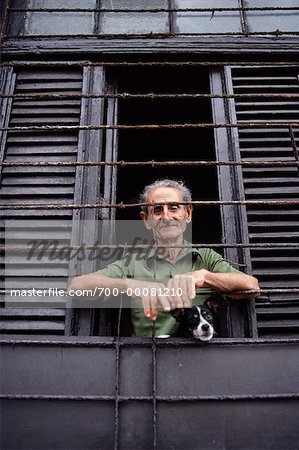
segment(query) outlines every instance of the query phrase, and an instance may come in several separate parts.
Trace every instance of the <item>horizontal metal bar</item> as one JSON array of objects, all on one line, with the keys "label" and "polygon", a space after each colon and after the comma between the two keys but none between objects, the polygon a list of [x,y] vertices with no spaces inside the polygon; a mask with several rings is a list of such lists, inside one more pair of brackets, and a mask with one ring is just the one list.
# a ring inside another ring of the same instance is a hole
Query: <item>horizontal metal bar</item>
[{"label": "horizontal metal bar", "polygon": [[151,61],[141,61],[137,62],[125,61],[114,62],[108,61],[94,62],[86,60],[84,61],[50,61],[46,62],[42,61],[16,61],[2,62],[0,66],[29,67],[31,66],[38,67],[83,67],[87,66],[96,67],[100,66],[115,67],[162,67],[207,66],[218,67],[224,65],[235,66],[265,67],[263,66],[271,67],[280,66],[295,67],[299,67],[299,62],[281,61],[264,62],[258,61],[234,61],[236,62],[228,61]]},{"label": "horizontal metal bar", "polygon": [[46,99],[44,100],[59,99],[73,99],[90,98],[123,99],[125,100],[130,99],[148,99],[152,100],[159,99],[202,99],[226,98],[230,99],[237,98],[251,99],[262,98],[294,99],[299,98],[299,94],[294,93],[290,94],[286,93],[272,93],[264,94],[266,93],[244,94],[213,94],[197,93],[189,94],[185,93],[173,94],[158,94],[154,93],[138,94],[127,93],[112,94],[68,94],[66,93],[60,94],[53,93],[49,94],[27,94],[0,94],[0,98],[12,98],[17,100]]},{"label": "horizontal metal bar", "polygon": [[[264,400],[275,400],[288,399],[292,400],[299,399],[299,394],[295,393],[284,393],[280,394],[270,394],[236,395],[210,395],[206,396],[202,395],[196,396],[158,396],[160,395],[152,396],[118,396],[118,401],[123,403],[132,401],[151,402],[153,401],[153,397],[160,402],[184,402],[207,401],[241,401]],[[56,401],[115,401],[115,395],[84,395],[80,396],[64,395],[57,395],[11,394],[0,394],[0,399],[5,400],[33,400]]]},{"label": "horizontal metal bar", "polygon": [[[93,209],[116,208],[123,209],[133,207],[152,206],[152,204],[144,203],[134,203],[126,204],[122,202],[116,204],[47,204],[35,204],[13,205],[0,205],[0,210],[26,210],[43,209],[47,210],[56,209],[56,210],[63,209]],[[192,201],[187,203],[181,202],[179,203],[188,205],[191,204],[197,206],[206,206],[241,205],[273,206],[299,206],[299,201],[265,201],[259,200],[255,201],[244,200],[240,201]],[[159,205],[156,202],[155,205]]]},{"label": "horizontal metal bar", "polygon": [[282,31],[277,29],[276,31],[258,31],[252,32],[248,31],[244,32],[209,32],[169,33],[171,32],[160,33],[126,34],[128,33],[110,34],[105,33],[91,34],[41,34],[31,34],[18,36],[12,35],[5,35],[5,37],[11,39],[16,38],[19,40],[38,38],[39,39],[51,39],[55,38],[64,39],[76,39],[89,38],[109,40],[114,39],[124,39],[128,40],[137,39],[163,39],[179,37],[218,36],[273,36],[277,37],[286,36],[295,36],[299,35],[299,31]]},{"label": "horizontal metal bar", "polygon": [[116,9],[108,8],[12,8],[14,7],[8,8],[9,11],[14,12],[73,12],[96,12],[105,13],[109,12],[116,13],[124,12],[137,13],[142,13],[181,12],[217,12],[240,11],[295,11],[299,10],[299,7],[281,7],[269,6],[267,7],[239,7],[207,8],[150,8],[146,9],[122,8],[114,8]]},{"label": "horizontal metal bar", "polygon": [[[284,248],[288,249],[290,248],[299,249],[299,244],[287,242],[283,243],[251,243],[247,244],[239,243],[224,244],[220,243],[200,243],[177,245],[166,244],[164,245],[156,245],[155,248],[207,248],[205,247],[214,248],[264,248],[268,249],[275,248]],[[149,245],[136,244],[113,244],[91,245],[83,245],[69,246],[68,245],[51,247],[47,249],[43,249],[44,253],[62,250],[77,250],[84,249],[82,250],[107,249],[146,249],[153,248]],[[21,246],[0,246],[0,252],[14,253],[15,252],[28,252],[32,247],[26,247],[19,245]]]},{"label": "horizontal metal bar", "polygon": [[[212,289],[204,288],[199,288],[195,290],[197,295],[212,295],[216,293],[223,295],[236,294],[253,295],[258,292],[255,290],[234,290],[216,291]],[[286,294],[299,294],[299,288],[286,288],[280,289],[274,288],[272,289],[262,289],[258,291],[260,295]],[[15,288],[13,287],[9,289],[0,289],[0,294],[2,295],[11,294],[11,291],[32,292],[32,288],[25,289],[21,288]],[[59,289],[59,291],[63,291],[66,295],[67,290]]]},{"label": "horizontal metal bar", "polygon": [[53,125],[31,126],[0,127],[0,131],[6,131],[10,132],[21,131],[62,131],[93,130],[106,130],[110,129],[129,130],[149,130],[172,129],[202,129],[235,128],[287,128],[291,127],[295,128],[299,127],[299,122],[247,122],[243,121],[242,123],[221,123],[217,124],[211,123],[197,123],[175,124],[154,124],[132,125],[68,125]]},{"label": "horizontal metal bar", "polygon": [[[241,346],[264,345],[291,345],[289,344],[299,345],[299,338],[261,338],[257,339],[253,338],[213,338],[208,344],[196,339],[177,338],[165,339],[159,339],[155,338],[156,347],[173,347],[177,348],[190,347],[219,346]],[[45,339],[33,337],[24,339],[19,336],[12,336],[8,337],[0,337],[0,345],[41,346],[68,347],[85,347],[108,348],[116,348],[116,339],[107,337],[78,337],[68,338],[70,337],[60,338],[45,338]],[[152,348],[152,338],[120,338],[119,343],[120,347],[133,347]]]},{"label": "horizontal metal bar", "polygon": [[157,161],[151,160],[153,161],[116,161],[112,162],[106,161],[87,161],[83,162],[75,161],[40,161],[36,162],[32,161],[25,162],[21,161],[7,162],[0,163],[0,167],[72,167],[83,166],[87,167],[100,166],[129,167],[132,166],[149,166],[153,167],[162,166],[205,166],[239,166],[248,167],[257,166],[266,167],[287,166],[291,167],[297,165],[296,161],[291,160],[289,161]]}]

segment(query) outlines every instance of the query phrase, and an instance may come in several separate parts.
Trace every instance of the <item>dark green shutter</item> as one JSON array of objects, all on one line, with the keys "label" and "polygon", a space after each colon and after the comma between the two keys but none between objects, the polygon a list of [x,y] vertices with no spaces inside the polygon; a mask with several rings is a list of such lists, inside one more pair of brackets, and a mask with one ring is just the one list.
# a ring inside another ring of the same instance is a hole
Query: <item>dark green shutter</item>
[{"label": "dark green shutter", "polygon": [[[34,209],[34,204],[73,204],[74,200],[76,167],[4,167],[2,171],[1,204],[19,205],[26,204],[33,204],[31,211],[2,210],[4,219],[12,219],[17,223],[27,218],[39,220],[41,225],[40,233],[45,239],[59,239],[61,244],[69,246],[71,239],[71,222],[73,214],[72,209],[52,210],[40,210]],[[3,149],[3,162],[73,161],[77,161],[78,145],[78,130],[72,131],[39,132],[35,131],[8,131]],[[30,308],[24,308],[24,298],[14,300],[22,303],[22,307],[2,307],[1,329],[3,333],[24,334],[64,334],[65,324],[64,298],[50,298],[51,308],[40,307],[39,298],[28,297],[25,301],[30,303]],[[11,127],[43,125],[80,125],[81,99],[51,99],[14,99],[6,113],[10,116],[6,123]],[[82,69],[38,69],[33,67],[29,69],[21,69],[11,76],[11,81],[16,83],[11,91],[17,94],[82,94]],[[61,289],[66,289],[69,266],[67,261],[44,268],[37,260],[24,264],[22,253],[15,253],[9,259],[10,263],[6,264],[6,288],[16,288],[29,289],[33,287],[44,288],[55,285]],[[21,230],[15,241],[15,246],[24,244],[24,236],[30,236],[30,229]],[[2,272],[4,271],[4,256],[1,254]],[[50,221],[55,221],[56,225],[52,227]],[[32,238],[37,237],[35,229]]]},{"label": "dark green shutter", "polygon": [[[287,124],[299,121],[299,100],[291,95],[299,93],[298,80],[298,67],[284,67],[236,68],[232,69],[233,93],[238,94],[251,94],[252,98],[236,99],[235,104],[237,121],[241,123],[245,121],[275,123],[283,123],[287,125],[276,128],[269,126],[262,128],[239,128],[240,157],[244,161],[296,161]],[[286,206],[246,206],[249,243],[286,243],[285,248],[267,248],[251,249],[250,254],[253,275],[258,278],[263,289],[290,289],[299,287],[299,207],[294,205]],[[243,176],[245,200],[294,201],[299,199],[299,179],[297,167],[280,167],[243,167]],[[299,336],[299,294],[286,293],[268,295],[256,301],[258,332],[259,337],[286,337]],[[273,93],[290,95],[285,99],[269,97],[259,98],[255,94],[271,94]],[[297,127],[293,129],[297,147],[299,143]],[[298,243],[297,248],[291,248],[290,244]]]}]

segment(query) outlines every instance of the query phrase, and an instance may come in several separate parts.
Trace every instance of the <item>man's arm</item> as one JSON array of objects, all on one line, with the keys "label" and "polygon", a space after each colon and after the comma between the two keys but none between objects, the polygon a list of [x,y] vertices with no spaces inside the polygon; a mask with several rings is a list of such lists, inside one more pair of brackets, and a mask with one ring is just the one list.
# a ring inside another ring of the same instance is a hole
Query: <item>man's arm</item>
[{"label": "man's arm", "polygon": [[117,288],[120,292],[127,290],[127,279],[123,278],[113,278],[108,276],[95,273],[91,273],[85,275],[74,277],[71,281],[68,287],[68,291],[91,291],[95,293],[95,295],[89,296],[80,296],[81,300],[82,299],[94,300],[99,298],[96,292],[97,288],[111,288],[109,289]]},{"label": "man's arm", "polygon": [[159,294],[165,290],[165,285],[161,283],[144,281],[134,279],[122,278],[115,278],[96,273],[91,273],[85,275],[74,277],[71,281],[68,287],[68,292],[72,291],[73,292],[80,291],[80,294],[85,291],[93,292],[95,295],[86,296],[80,295],[80,301],[81,299],[91,300],[95,300],[100,298],[100,290],[97,288],[102,288],[102,295],[104,295],[103,289],[108,288],[112,289],[114,288],[118,289],[119,293],[123,292],[132,297],[136,298],[140,298],[144,311],[145,316],[154,320],[157,318],[157,309],[160,304],[165,311],[170,311],[171,307],[168,297]]},{"label": "man's arm", "polygon": [[[239,272],[211,272],[205,269],[200,269],[190,273],[176,275],[169,280],[168,287],[176,292],[181,288],[183,292],[182,296],[173,298],[173,307],[186,307],[190,306],[190,300],[196,297],[196,288],[209,288],[219,292],[228,292],[229,297],[235,299],[239,299],[254,298],[260,295],[258,281],[255,277]],[[248,290],[252,290],[256,293],[248,294],[230,294],[231,291],[246,291]]]},{"label": "man's arm", "polygon": [[230,297],[235,299],[254,298],[260,295],[259,292],[259,285],[258,281],[255,277],[245,274],[241,272],[227,272],[223,273],[213,272],[203,269],[196,271],[194,271],[192,275],[194,280],[195,286],[197,288],[205,287],[213,289],[220,292],[241,291],[246,291],[251,290],[256,292],[249,294],[229,294]]}]

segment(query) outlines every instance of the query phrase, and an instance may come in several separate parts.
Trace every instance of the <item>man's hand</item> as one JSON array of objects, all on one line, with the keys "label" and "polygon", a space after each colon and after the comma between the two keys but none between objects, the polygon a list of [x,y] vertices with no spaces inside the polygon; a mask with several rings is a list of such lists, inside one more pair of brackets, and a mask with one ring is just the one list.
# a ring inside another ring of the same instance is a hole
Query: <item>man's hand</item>
[{"label": "man's hand", "polygon": [[143,281],[131,279],[127,279],[127,293],[130,292],[132,297],[141,299],[145,316],[152,320],[156,320],[158,314],[157,309],[161,305],[164,311],[170,311],[171,309],[170,297],[162,294],[165,293],[166,287],[163,283]]},{"label": "man's hand", "polygon": [[[177,308],[186,308],[192,306],[192,299],[196,297],[195,272],[191,273],[181,274],[176,275],[169,280],[167,287],[171,293],[177,294],[169,297],[172,309]],[[179,291],[183,294],[178,295]]]}]

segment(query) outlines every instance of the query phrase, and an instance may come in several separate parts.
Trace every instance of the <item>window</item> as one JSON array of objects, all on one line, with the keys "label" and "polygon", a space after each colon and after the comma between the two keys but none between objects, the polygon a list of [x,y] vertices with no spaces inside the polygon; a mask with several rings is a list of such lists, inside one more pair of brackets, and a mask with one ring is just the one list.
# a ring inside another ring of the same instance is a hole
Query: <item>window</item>
[{"label": "window", "polygon": [[237,36],[255,34],[280,36],[284,34],[291,35],[298,33],[298,20],[299,8],[296,0],[289,0],[281,6],[279,0],[215,0],[211,1],[205,0],[102,0],[71,0],[23,0],[13,1],[10,10],[11,27],[8,31],[12,35],[21,35],[25,37],[36,36],[66,36],[73,35],[79,38],[96,35],[116,35],[116,37],[143,35],[149,38],[173,36],[230,35]]},{"label": "window", "polygon": [[[176,0],[174,3],[175,8],[183,10],[186,9],[206,9],[206,11],[196,11],[186,12],[182,11],[175,13],[174,20],[179,33],[222,33],[241,32],[241,27],[240,16],[239,11],[222,11],[221,8],[238,8],[238,0],[213,0],[212,2],[208,0],[201,1],[187,0]],[[212,11],[211,8],[218,8],[220,11]]]},{"label": "window", "polygon": [[[295,34],[294,19],[299,11],[294,1],[281,6],[276,1],[259,3],[248,0],[204,1],[130,2],[133,11],[118,11],[129,8],[129,2],[79,2],[13,1],[9,10],[10,26],[4,27],[5,36],[18,36],[18,39],[5,39],[4,56],[26,55],[26,61],[2,71],[6,95],[2,109],[3,128],[1,151],[5,164],[17,162],[20,157],[36,164],[47,159],[61,163],[96,161],[113,163],[121,160],[137,162],[134,166],[33,166],[27,171],[23,166],[3,167],[2,193],[4,206],[11,200],[13,208],[26,202],[32,204],[29,210],[5,209],[5,217],[16,218],[32,214],[37,219],[62,217],[72,221],[72,230],[78,217],[95,223],[99,219],[132,218],[133,209],[123,210],[114,208],[64,208],[55,210],[47,206],[122,201],[130,203],[145,183],[164,175],[186,179],[196,199],[231,202],[260,200],[290,202],[263,208],[256,205],[216,205],[199,207],[194,224],[194,241],[210,244],[221,243],[226,258],[260,278],[266,290],[284,288],[297,289],[297,231],[296,232],[298,184],[295,166],[298,146],[297,126],[289,126],[297,119],[298,66],[292,66],[294,35],[286,44],[278,39],[281,32]],[[229,306],[227,334],[232,336],[291,336],[297,332],[297,291],[268,294],[256,305],[257,322],[253,303],[239,302]],[[107,318],[88,309],[77,311],[73,318],[57,300],[57,311],[48,315],[36,309],[25,316],[25,311],[4,311],[6,331],[67,334],[114,334]],[[263,41],[273,69],[259,62],[260,69],[251,63],[250,52],[258,53],[258,40],[242,39],[242,55],[246,55],[239,67],[232,61],[241,57],[238,54],[240,42],[228,39],[229,33],[277,33],[278,37],[266,37]],[[137,165],[149,161],[201,160],[241,164],[198,167],[191,165]],[[79,236],[69,230],[65,240],[73,246],[83,241],[92,243],[97,235],[96,226]],[[97,269],[95,263],[72,262],[63,273],[72,275]],[[163,37],[185,35],[185,38],[154,40],[150,48],[135,34],[146,34],[146,40],[165,34]],[[38,61],[41,45],[38,37],[41,33],[52,65]],[[246,166],[241,162],[293,162],[293,166]],[[228,35],[216,45],[213,38],[193,39],[196,35],[221,33]],[[122,125],[171,125],[160,129],[122,129]],[[114,58],[112,54],[127,46],[128,36],[132,41],[126,49],[133,52],[138,47],[135,55],[122,53],[120,59]],[[34,265],[22,274],[28,282],[36,277]],[[118,34],[121,40],[90,39],[98,35]],[[68,44],[75,46],[80,63],[72,62]],[[218,63],[225,41],[228,63]],[[103,226],[103,234],[113,242],[111,227]],[[13,129],[10,128],[42,126],[56,127],[57,129]],[[220,127],[193,128],[193,124],[222,124]],[[279,59],[282,51],[290,58],[290,64],[282,64]],[[47,273],[39,280],[42,283],[54,278],[54,271]],[[144,50],[155,55],[153,64],[144,56]],[[174,123],[191,125],[186,129],[171,128]],[[285,234],[289,239],[284,244],[288,244],[278,250],[280,242]],[[127,179],[133,177],[137,181],[133,187],[128,186]],[[68,61],[60,64],[61,50]],[[45,210],[34,208],[35,203],[45,205]],[[95,64],[81,63],[90,57]],[[204,62],[207,47],[212,51]],[[129,64],[121,64],[126,54]],[[164,53],[175,52],[173,59]],[[70,33],[78,38],[67,40]],[[10,97],[24,93],[27,97]],[[231,124],[241,124],[230,129]]]},{"label": "window", "polygon": [[[4,162],[15,161],[21,156],[28,161],[83,161],[136,161],[138,166],[138,161],[190,161],[191,165],[151,167],[122,167],[117,169],[106,166],[100,172],[98,167],[71,167],[41,167],[29,172],[24,168],[18,169],[19,179],[13,168],[5,167],[2,191],[5,205],[9,195],[13,204],[41,204],[43,212],[29,208],[34,219],[57,219],[63,215],[73,222],[72,232],[66,239],[72,246],[82,242],[92,244],[96,239],[96,221],[100,219],[114,218],[115,210],[103,210],[100,216],[97,208],[68,210],[64,205],[106,202],[113,203],[122,201],[132,203],[145,184],[159,177],[167,176],[185,179],[193,192],[194,199],[206,200],[233,200],[238,197],[238,192],[228,195],[223,188],[228,180],[213,165],[197,168],[192,162],[228,158],[228,142],[221,142],[221,155],[218,137],[211,127],[195,128],[198,123],[210,123],[217,120],[217,114],[223,115],[223,120],[228,120],[223,105],[211,104],[209,92],[217,93],[217,77],[221,79],[221,71],[213,73],[206,67],[160,67],[110,70],[99,67],[73,71],[62,65],[62,69],[21,69],[16,72],[15,94],[27,93],[29,98],[14,98],[9,116],[9,126],[30,126],[34,123],[53,126],[53,130],[9,131],[6,145]],[[56,310],[38,311],[38,305],[28,313],[23,309],[4,312],[4,326],[8,332],[15,332],[21,327],[28,333],[62,333],[65,319],[66,333],[97,334],[115,333],[115,328],[107,320],[108,311],[94,313],[88,309],[78,309],[74,318],[64,315],[58,303]],[[194,241],[206,245],[231,244],[237,242],[235,226],[237,219],[231,208],[204,205],[196,211],[193,234]],[[91,272],[96,269],[95,261],[71,261],[69,269],[65,266],[40,275],[40,287],[59,281],[59,287],[66,289],[66,273],[72,275]],[[247,304],[232,305],[231,329],[225,331],[229,334],[247,335],[251,332],[246,328]],[[23,278],[19,278],[18,266],[12,265],[11,279],[28,288],[36,283],[39,265],[32,264]],[[123,124],[139,125],[146,124],[160,124],[168,127],[160,129],[117,129]],[[95,225],[91,230],[83,230],[83,235],[75,231],[77,218],[89,220]],[[78,131],[77,126],[96,125],[106,123],[114,128],[106,130],[90,129]],[[225,254],[237,268],[243,261],[237,253],[225,250]],[[116,211],[117,218],[132,218],[132,209]],[[47,212],[47,204],[61,204],[63,209],[58,212],[54,210]],[[181,123],[191,125],[185,129],[171,129],[172,125]],[[111,225],[107,228],[103,220],[103,231],[112,240]],[[80,117],[78,108],[81,89],[86,98],[82,99]],[[16,211],[7,210],[4,214],[16,219]],[[63,127],[69,125],[76,125],[73,134]],[[57,270],[63,270],[64,276],[56,281]],[[109,93],[105,102],[102,97],[104,92]],[[126,182],[132,177],[135,181],[133,185]],[[30,98],[32,93],[43,98]],[[61,98],[54,98],[52,94],[59,94]],[[227,156],[222,150],[227,145]],[[28,217],[26,208],[22,215]],[[227,217],[231,225],[227,229]],[[59,328],[57,321],[60,313]]]},{"label": "window", "polygon": [[28,0],[27,5],[28,9],[52,9],[52,12],[27,12],[25,18],[25,34],[41,35],[46,34],[52,35],[59,34],[67,35],[74,34],[93,34],[96,25],[95,20],[96,16],[94,12],[78,12],[70,11],[58,12],[62,9],[94,9],[96,6],[96,0],[72,0],[71,2],[67,0]]}]

